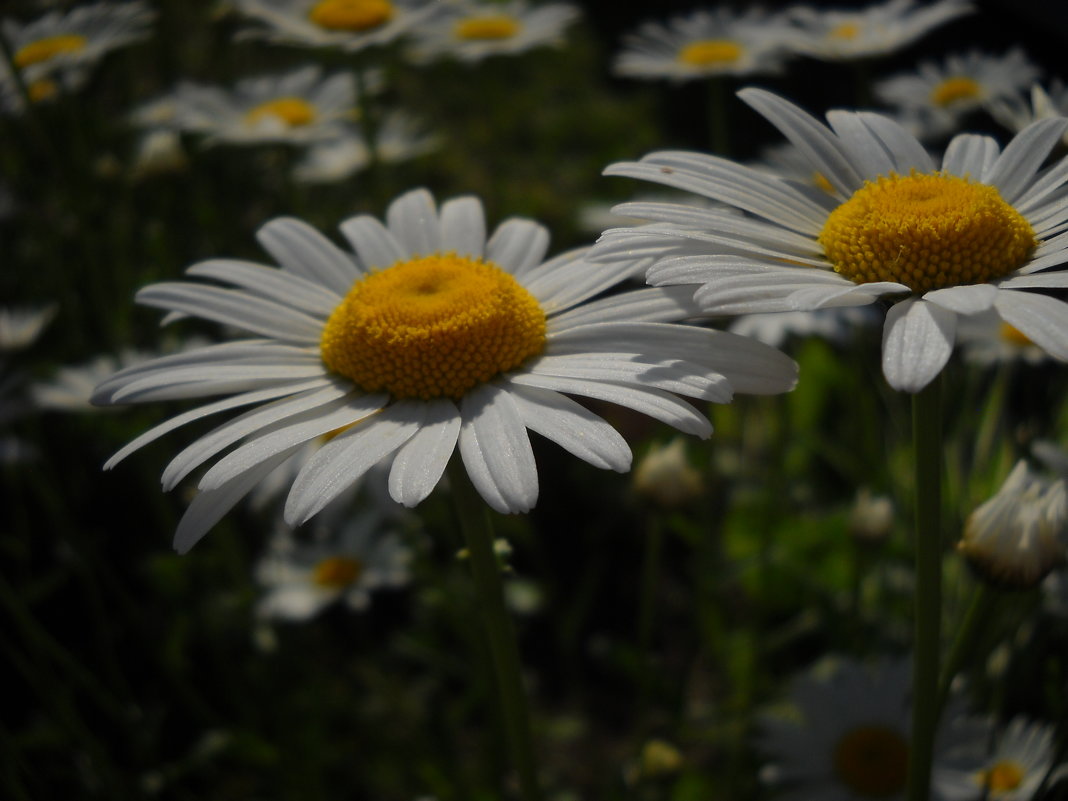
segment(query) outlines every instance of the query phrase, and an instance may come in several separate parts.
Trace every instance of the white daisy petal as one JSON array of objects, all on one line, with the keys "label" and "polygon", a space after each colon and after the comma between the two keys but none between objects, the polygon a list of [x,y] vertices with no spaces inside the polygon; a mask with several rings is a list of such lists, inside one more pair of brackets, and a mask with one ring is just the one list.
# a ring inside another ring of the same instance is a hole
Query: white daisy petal
[{"label": "white daisy petal", "polygon": [[630,353],[604,353],[544,356],[529,365],[526,371],[530,374],[577,378],[614,383],[630,383],[653,387],[714,402],[725,403],[730,401],[732,395],[729,383],[721,376],[703,373],[697,365],[679,359],[654,365],[643,362]]},{"label": "white daisy petal", "polygon": [[1015,202],[1024,190],[1032,184],[1036,174],[1052,149],[1057,145],[1068,126],[1068,119],[1039,120],[1013,138],[997,160],[983,176],[984,182],[998,187],[1003,198],[1010,203]]},{"label": "white daisy petal", "polygon": [[523,275],[543,262],[550,240],[549,232],[545,227],[530,220],[515,218],[503,221],[496,229],[486,245],[486,258],[508,272],[518,277]]},{"label": "white daisy petal", "polygon": [[[886,150],[892,162],[892,170],[906,175],[910,170],[930,171],[935,168],[933,160],[916,137],[894,120],[879,114],[868,112],[856,112],[857,116]],[[871,166],[865,165],[865,177],[874,177],[883,173],[872,173]]]},{"label": "white daisy petal", "polygon": [[137,292],[136,299],[141,304],[185,313],[266,336],[272,336],[300,343],[316,343],[321,332],[321,324],[312,317],[289,306],[234,290],[228,290],[215,287],[175,282],[163,282],[146,287]]},{"label": "white daisy petal", "polygon": [[353,247],[363,267],[367,269],[383,269],[405,259],[408,253],[386,226],[377,219],[369,215],[362,215],[348,219],[340,224],[340,229]]},{"label": "white daisy petal", "polygon": [[413,507],[425,499],[439,482],[456,447],[460,426],[460,414],[454,403],[446,398],[427,403],[426,420],[416,433],[398,451],[393,461],[389,476],[389,491],[392,498],[405,506]]},{"label": "white daisy petal", "polygon": [[621,435],[608,423],[574,401],[555,391],[513,384],[508,389],[526,427],[553,441],[579,458],[599,468],[625,472],[630,468],[632,455],[629,447]]},{"label": "white daisy petal", "polygon": [[326,289],[320,284],[304,280],[297,276],[249,262],[223,259],[214,259],[194,264],[185,273],[190,276],[213,278],[247,290],[271,300],[283,302],[305,312],[329,315],[341,300],[342,296]]},{"label": "white daisy petal", "polygon": [[392,202],[387,211],[387,225],[398,241],[412,255],[428,255],[441,250],[441,237],[436,210],[433,198],[426,189],[410,191]]},{"label": "white daisy petal", "polygon": [[910,298],[895,305],[889,310],[883,337],[883,372],[889,384],[899,391],[918,392],[940,373],[951,353],[955,335],[956,315],[950,311],[921,299]]},{"label": "white daisy petal", "polygon": [[176,530],[173,545],[178,553],[186,553],[231,509],[261,481],[295,452],[295,449],[282,453],[244,473],[239,475],[230,482],[214,490],[197,493],[180,521]]},{"label": "white daisy petal", "polygon": [[978,285],[965,285],[934,290],[925,294],[923,299],[950,311],[965,315],[977,314],[991,308],[998,293],[998,289],[992,285],[982,284]]},{"label": "white daisy petal", "polygon": [[514,400],[506,390],[492,385],[482,385],[464,397],[460,406],[462,420],[459,438],[460,453],[474,486],[491,507],[502,513],[519,513],[528,511],[535,504],[538,494],[538,479],[533,453],[525,427]]},{"label": "white daisy petal", "polygon": [[320,511],[341,493],[347,489],[374,465],[391,455],[413,436],[425,420],[426,404],[409,401],[400,401],[385,408],[373,418],[355,426],[323,446],[306,463],[296,478],[285,505],[285,520],[291,525],[300,525]]},{"label": "white daisy petal", "polygon": [[640,289],[615,294],[605,298],[583,304],[556,316],[549,320],[549,336],[555,340],[556,336],[576,327],[594,323],[620,321],[664,322],[695,317],[701,313],[699,307],[693,300],[693,287],[660,287]]},{"label": "white daisy petal", "polygon": [[453,252],[459,255],[477,258],[482,257],[486,241],[486,226],[481,202],[475,197],[464,197],[450,200],[442,205],[440,214],[441,236],[441,249],[447,252]]},{"label": "white daisy petal", "polygon": [[[346,388],[339,382],[330,387],[285,398],[253,409],[219,426],[184,449],[167,465],[162,476],[164,490],[170,490],[194,469],[210,458],[243,438],[272,427],[289,418],[328,403],[345,394]],[[356,409],[361,409],[370,415],[386,401],[382,395],[364,397],[362,404],[355,404]]]},{"label": "white daisy petal", "polygon": [[980,179],[992,168],[1000,153],[1000,149],[996,141],[990,137],[972,134],[961,134],[954,137],[947,146],[942,163],[942,169],[949,174]]},{"label": "white daisy petal", "polygon": [[1068,304],[1048,296],[1027,292],[1006,290],[998,292],[994,305],[999,315],[1006,321],[1018,329],[1037,345],[1054,357],[1063,361],[1068,361]]},{"label": "white daisy petal", "polygon": [[341,296],[347,293],[359,273],[352,259],[329,240],[309,225],[295,218],[278,218],[264,225],[257,233],[257,238],[266,250],[286,269],[329,288]]}]

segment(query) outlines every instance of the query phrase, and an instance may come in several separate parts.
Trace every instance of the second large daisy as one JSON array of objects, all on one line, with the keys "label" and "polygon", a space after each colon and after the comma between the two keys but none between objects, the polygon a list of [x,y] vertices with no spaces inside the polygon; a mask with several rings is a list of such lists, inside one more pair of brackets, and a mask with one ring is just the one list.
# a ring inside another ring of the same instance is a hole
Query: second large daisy
[{"label": "second large daisy", "polygon": [[887,381],[898,390],[917,392],[939,373],[951,355],[959,317],[992,311],[1056,358],[1068,359],[1068,304],[1034,290],[1068,287],[1068,273],[1058,268],[1068,260],[1068,205],[1064,201],[1068,161],[1043,166],[1068,125],[1065,119],[1042,120],[1025,129],[1002,150],[990,137],[964,134],[952,139],[939,166],[913,136],[888,118],[873,113],[830,111],[828,127],[785,100],[760,89],[745,89],[739,95],[775,125],[802,154],[830,191],[820,191],[713,156],[673,151],[650,154],[640,162],[611,165],[606,173],[644,179],[689,191],[734,207],[726,210],[657,203],[626,204],[616,212],[651,221],[651,225],[605,232],[593,258],[654,257],[657,261],[647,274],[651,284],[694,285],[697,303],[709,314],[793,311],[868,304],[885,297],[892,301],[884,327],[882,365]]}]

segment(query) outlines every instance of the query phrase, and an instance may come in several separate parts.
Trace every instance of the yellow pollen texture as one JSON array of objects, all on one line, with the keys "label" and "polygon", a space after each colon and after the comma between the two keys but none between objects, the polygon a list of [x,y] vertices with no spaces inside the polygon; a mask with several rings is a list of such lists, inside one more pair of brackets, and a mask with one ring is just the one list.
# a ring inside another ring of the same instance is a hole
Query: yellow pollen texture
[{"label": "yellow pollen texture", "polygon": [[743,53],[743,48],[738,44],[729,40],[704,40],[691,43],[682,48],[678,55],[678,61],[693,66],[706,66],[729,65],[738,61]]},{"label": "yellow pollen texture", "polygon": [[271,117],[290,127],[298,127],[310,124],[315,120],[316,114],[315,108],[303,99],[296,97],[283,97],[260,104],[247,112],[245,119],[251,125],[256,125],[260,123],[266,118]]},{"label": "yellow pollen texture", "polygon": [[318,586],[330,589],[343,589],[354,583],[358,579],[363,568],[361,561],[352,557],[334,556],[322,560],[315,566],[312,576],[312,582]]},{"label": "yellow pollen texture", "polygon": [[860,25],[854,22],[844,22],[837,25],[829,31],[828,36],[833,39],[851,40],[856,39],[860,32]]},{"label": "yellow pollen texture", "polygon": [[836,744],[833,755],[834,770],[838,778],[857,795],[876,799],[894,795],[902,791],[905,786],[908,756],[908,744],[901,734],[885,726],[870,725],[855,728],[845,734]]},{"label": "yellow pollen texture", "polygon": [[1001,761],[983,772],[983,787],[993,793],[1011,791],[1017,789],[1024,779],[1024,772],[1018,764],[1010,761]]},{"label": "yellow pollen texture", "polygon": [[461,398],[465,393],[499,374],[515,368],[544,350],[546,333],[545,314],[537,300],[510,275],[492,263],[448,253],[413,258],[359,279],[327,321],[321,339],[322,362],[332,371],[348,377],[366,392],[386,391],[397,398]]},{"label": "yellow pollen texture", "polygon": [[77,52],[83,50],[87,43],[86,37],[73,34],[67,34],[44,38],[30,43],[19,49],[14,55],[13,59],[16,66],[22,68],[47,61],[59,55]]},{"label": "yellow pollen texture", "polygon": [[967,101],[978,100],[981,94],[981,86],[973,79],[965,77],[952,77],[945,80],[931,91],[931,102],[937,106],[946,107],[961,101]]},{"label": "yellow pollen texture", "polygon": [[502,40],[514,37],[520,31],[520,23],[512,17],[500,15],[471,17],[457,21],[454,28],[455,37],[466,40]]},{"label": "yellow pollen texture", "polygon": [[1024,217],[1001,198],[997,188],[942,173],[924,174],[914,173],[907,176],[892,174],[867,183],[830,214],[818,239],[835,271],[858,284],[883,281],[902,283],[917,292],[958,285],[983,283],[1004,276],[1026,263],[1037,243],[1033,230]]},{"label": "yellow pollen texture", "polygon": [[326,29],[358,32],[373,29],[386,23],[394,16],[394,8],[390,0],[322,0],[313,6],[309,13],[309,19],[315,24]]}]

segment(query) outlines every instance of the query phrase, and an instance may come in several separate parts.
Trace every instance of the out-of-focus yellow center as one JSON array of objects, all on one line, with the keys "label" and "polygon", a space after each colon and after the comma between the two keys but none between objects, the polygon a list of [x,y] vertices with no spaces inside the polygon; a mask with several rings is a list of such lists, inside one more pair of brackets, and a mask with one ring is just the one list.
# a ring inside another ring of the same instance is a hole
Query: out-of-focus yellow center
[{"label": "out-of-focus yellow center", "polygon": [[982,283],[1005,275],[1025,264],[1037,243],[1032,227],[1022,215],[1002,199],[997,188],[942,173],[924,174],[914,173],[907,176],[892,174],[867,183],[830,214],[818,239],[836,272],[857,283],[885,281],[902,283],[917,293],[948,286]]},{"label": "out-of-focus yellow center", "polygon": [[312,576],[312,580],[315,585],[329,589],[343,589],[354,583],[359,577],[363,569],[362,561],[351,557],[339,556],[332,556],[321,561],[315,566]]},{"label": "out-of-focus yellow center", "polygon": [[387,391],[396,398],[460,398],[472,388],[518,366],[544,349],[546,338],[546,315],[537,300],[509,274],[490,262],[448,253],[413,258],[360,278],[327,321],[321,339],[321,356],[328,369],[352,379],[365,392]]},{"label": "out-of-focus yellow center", "polygon": [[273,118],[291,127],[298,127],[310,124],[316,119],[316,108],[299,97],[282,97],[260,104],[246,113],[246,121],[251,125],[257,125],[267,118]]},{"label": "out-of-focus yellow center", "polygon": [[743,56],[743,48],[735,42],[728,40],[705,40],[691,43],[681,49],[677,57],[680,62],[693,66],[726,66],[737,62]]},{"label": "out-of-focus yellow center", "polygon": [[835,746],[833,754],[834,771],[839,780],[857,795],[875,799],[888,797],[901,792],[905,785],[908,759],[908,745],[902,734],[885,726],[871,725],[854,728],[842,736]]},{"label": "out-of-focus yellow center", "polygon": [[15,53],[13,59],[16,66],[22,68],[50,60],[59,55],[79,52],[84,49],[87,43],[86,37],[74,34],[64,34],[45,38],[26,44]]},{"label": "out-of-focus yellow center", "polygon": [[817,171],[813,175],[812,180],[815,186],[825,192],[832,195],[835,193],[835,189],[828,179],[821,173]]},{"label": "out-of-focus yellow center", "polygon": [[991,793],[1005,792],[1017,789],[1023,781],[1025,772],[1018,763],[1006,760],[997,763],[983,772],[982,777],[983,787]]},{"label": "out-of-focus yellow center", "polygon": [[1001,322],[999,328],[999,335],[1002,340],[1007,343],[1019,347],[1024,347],[1034,345],[1033,341],[1017,328],[1006,322]]},{"label": "out-of-focus yellow center", "polygon": [[828,36],[833,39],[851,40],[856,39],[860,32],[860,26],[855,22],[844,22],[839,24],[829,31]]},{"label": "out-of-focus yellow center", "polygon": [[51,99],[58,93],[58,85],[53,81],[46,78],[42,78],[28,84],[27,91],[30,101],[35,103]]},{"label": "out-of-focus yellow center", "polygon": [[366,31],[380,26],[391,20],[394,14],[394,8],[390,0],[321,0],[313,6],[308,15],[310,20],[320,27],[332,30],[355,31]]},{"label": "out-of-focus yellow center", "polygon": [[512,38],[519,32],[521,25],[515,18],[505,15],[489,15],[485,16],[471,17],[457,21],[454,27],[454,34],[458,39],[467,40],[502,40]]},{"label": "out-of-focus yellow center", "polygon": [[960,101],[977,100],[981,94],[981,86],[973,79],[965,77],[951,77],[942,82],[931,91],[931,102],[937,106],[946,107]]}]

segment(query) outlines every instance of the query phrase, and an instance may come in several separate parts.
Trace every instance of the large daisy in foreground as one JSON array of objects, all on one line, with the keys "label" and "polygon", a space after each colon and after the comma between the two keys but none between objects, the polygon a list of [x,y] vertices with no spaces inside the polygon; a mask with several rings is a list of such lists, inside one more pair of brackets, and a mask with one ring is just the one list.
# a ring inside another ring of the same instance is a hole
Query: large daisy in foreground
[{"label": "large daisy in foreground", "polygon": [[1068,261],[1068,159],[1042,168],[1068,126],[1068,119],[1041,120],[1026,128],[1002,150],[988,137],[963,134],[952,139],[939,166],[913,136],[889,119],[875,113],[830,111],[828,127],[785,100],[763,90],[745,89],[739,96],[776,126],[828,182],[829,194],[710,155],[672,151],[652,153],[639,162],[612,164],[605,173],[642,179],[690,191],[733,207],[724,211],[661,203],[625,204],[616,212],[652,221],[651,226],[606,231],[593,254],[594,259],[657,257],[647,279],[654,285],[695,285],[695,298],[706,313],[721,314],[791,311],[869,304],[885,297],[894,302],[887,314],[883,337],[882,368],[889,383],[896,389],[915,393],[935,378],[949,359],[956,337],[958,318],[991,310],[1057,359],[1068,360],[1068,304],[1035,290],[1068,288],[1068,271],[1056,268]]},{"label": "large daisy in foreground", "polygon": [[123,403],[229,395],[155,427],[118,452],[108,467],[168,431],[213,413],[250,405],[251,409],[200,438],[176,457],[163,474],[166,489],[230,447],[199,480],[199,492],[178,527],[175,546],[186,551],[245,494],[311,440],[336,433],[306,461],[294,481],[284,509],[287,522],[299,525],[316,514],[378,462],[390,460],[389,492],[396,501],[414,507],[432,491],[457,447],[474,486],[491,507],[504,513],[529,511],[538,497],[538,477],[527,429],[537,432],[593,465],[625,472],[632,453],[614,428],[563,393],[608,401],[635,409],[688,433],[706,436],[712,431],[706,416],[676,395],[727,403],[735,391],[761,394],[788,391],[795,382],[796,364],[775,349],[735,335],[671,323],[696,313],[689,290],[646,288],[589,300],[625,280],[633,266],[587,262],[582,249],[543,262],[549,236],[543,227],[525,218],[507,220],[487,239],[482,204],[472,196],[450,200],[437,209],[428,191],[414,190],[391,203],[384,224],[363,214],[340,225],[356,254],[352,256],[299,220],[284,218],[267,223],[257,236],[282,269],[234,260],[215,259],[191,266],[187,274],[232,286],[168,281],[139,291],[139,302],[248,331],[253,337],[162,358],[123,370],[97,388],[95,403]]}]

